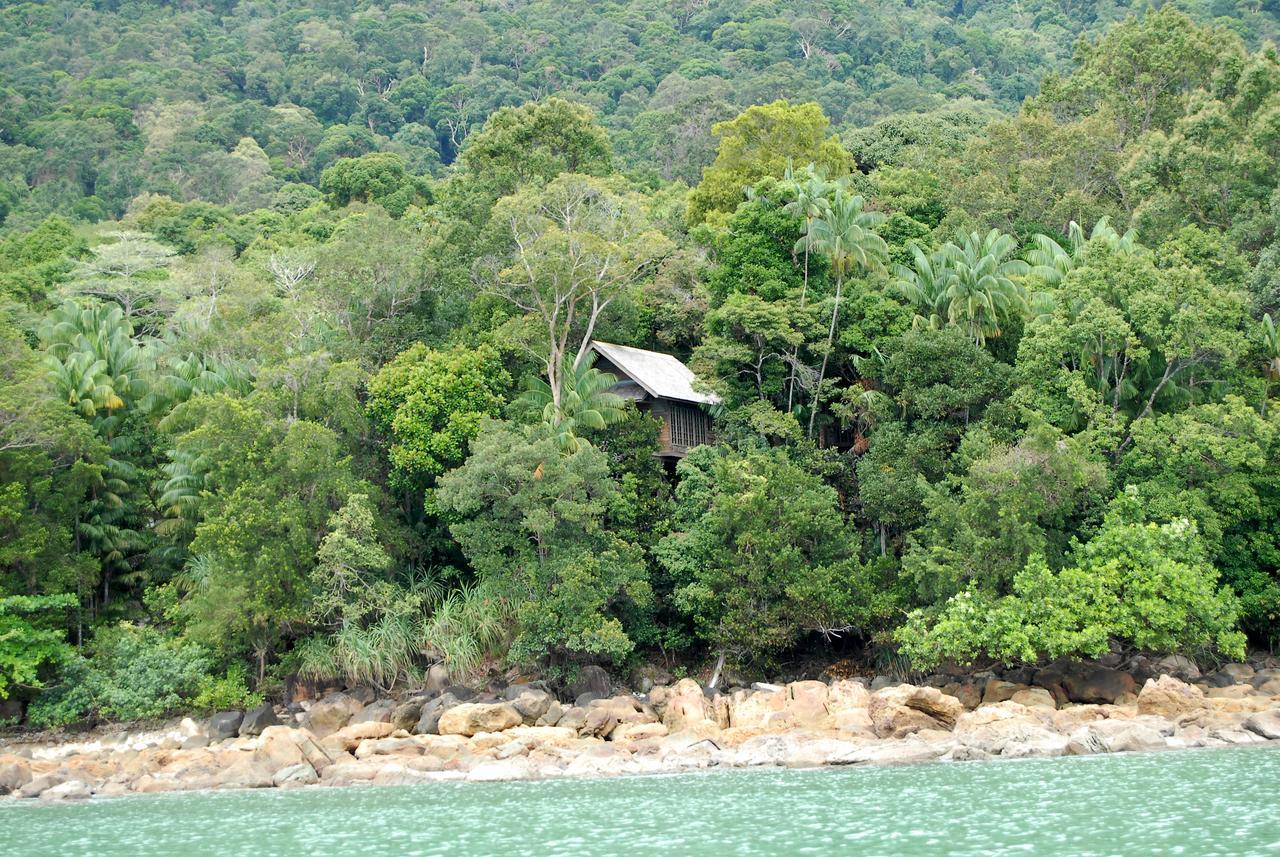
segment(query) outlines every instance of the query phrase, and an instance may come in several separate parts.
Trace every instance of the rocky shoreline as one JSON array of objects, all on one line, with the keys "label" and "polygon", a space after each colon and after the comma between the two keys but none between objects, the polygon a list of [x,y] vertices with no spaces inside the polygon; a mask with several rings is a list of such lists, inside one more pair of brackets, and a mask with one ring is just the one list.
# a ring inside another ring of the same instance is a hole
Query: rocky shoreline
[{"label": "rocky shoreline", "polygon": [[647,693],[614,693],[607,683],[562,702],[537,681],[479,693],[457,686],[397,699],[379,699],[366,690],[344,691],[282,710],[266,705],[249,712],[221,712],[202,724],[187,718],[166,728],[140,732],[110,732],[82,740],[34,741],[17,735],[0,742],[0,796],[48,801],[204,789],[408,784],[452,780],[489,781],[680,772],[711,768],[839,766],[1057,756],[1280,742],[1280,667],[1268,658],[1256,665],[1230,664],[1205,677],[1186,659],[1166,659],[1143,670],[1120,670],[1093,663],[1066,663],[1030,670],[962,677],[932,676],[919,685],[896,683],[886,677],[796,681],[783,685],[757,684],[724,692],[708,690],[691,679],[651,687]]}]

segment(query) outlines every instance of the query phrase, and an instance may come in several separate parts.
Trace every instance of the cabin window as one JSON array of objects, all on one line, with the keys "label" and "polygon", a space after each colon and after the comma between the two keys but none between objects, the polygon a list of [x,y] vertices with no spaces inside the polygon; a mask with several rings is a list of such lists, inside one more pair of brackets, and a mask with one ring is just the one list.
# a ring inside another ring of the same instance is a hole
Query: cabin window
[{"label": "cabin window", "polygon": [[670,442],[673,446],[689,448],[710,442],[710,423],[706,414],[697,407],[684,404],[673,404],[670,413]]}]

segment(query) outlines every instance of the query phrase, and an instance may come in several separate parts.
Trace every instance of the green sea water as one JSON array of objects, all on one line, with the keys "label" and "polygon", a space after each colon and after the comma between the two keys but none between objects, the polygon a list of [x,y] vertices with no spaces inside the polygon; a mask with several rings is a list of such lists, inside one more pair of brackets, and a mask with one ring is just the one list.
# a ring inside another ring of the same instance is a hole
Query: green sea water
[{"label": "green sea water", "polygon": [[120,798],[62,805],[11,802],[0,805],[0,855],[451,855],[896,855],[1280,855],[1280,746],[1076,758],[936,764],[870,769],[712,771],[687,775],[488,784],[446,783],[400,787],[194,793]]}]

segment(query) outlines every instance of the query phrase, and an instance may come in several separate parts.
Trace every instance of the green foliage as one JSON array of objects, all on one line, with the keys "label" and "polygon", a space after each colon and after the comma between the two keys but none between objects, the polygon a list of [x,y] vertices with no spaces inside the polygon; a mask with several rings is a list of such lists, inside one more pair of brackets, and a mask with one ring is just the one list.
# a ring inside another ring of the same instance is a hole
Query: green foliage
[{"label": "green foliage", "polygon": [[702,224],[712,213],[731,214],[743,199],[743,191],[765,177],[782,178],[790,163],[814,163],[832,176],[847,174],[852,167],[852,158],[829,132],[829,120],[818,103],[791,104],[783,98],[770,104],[751,107],[732,120],[716,124],[711,130],[720,140],[715,161],[704,170],[702,181],[691,193],[687,217],[690,225]]},{"label": "green foliage", "polygon": [[399,490],[422,490],[430,486],[439,475],[465,461],[468,443],[476,436],[483,418],[497,416],[511,381],[494,348],[455,348],[448,351],[434,351],[419,342],[385,365],[369,382],[366,409],[373,424],[390,440],[391,486]]},{"label": "green foliage", "polygon": [[41,676],[73,656],[73,651],[67,643],[58,620],[77,604],[73,596],[62,594],[41,596],[14,596],[0,597],[0,699],[9,697],[16,688],[39,688],[42,684]]},{"label": "green foliage", "polygon": [[1217,574],[1208,561],[1195,524],[1183,517],[1165,524],[1143,523],[1134,495],[1119,497],[1098,535],[1075,551],[1071,565],[1055,571],[1036,553],[1014,577],[1012,594],[997,598],[981,589],[967,589],[947,600],[936,615],[918,610],[899,631],[896,638],[918,668],[926,669],[947,658],[969,664],[981,656],[1007,663],[1029,662],[1066,655],[1097,656],[1106,652],[1110,638],[1151,652],[1217,653],[1237,659],[1244,654],[1244,635],[1235,630],[1239,606],[1233,595],[1217,586]]},{"label": "green foliage", "polygon": [[618,496],[618,486],[609,475],[607,457],[587,443],[565,453],[553,437],[537,437],[502,423],[486,421],[465,465],[440,479],[439,501],[459,519],[450,527],[483,585],[490,586],[513,605],[517,630],[509,655],[514,662],[562,662],[586,658],[622,659],[634,647],[616,613],[624,601],[645,605],[651,595],[639,549],[603,527],[605,515]]},{"label": "green foliage", "polygon": [[243,664],[232,664],[222,675],[203,675],[197,683],[197,692],[190,702],[190,707],[195,710],[209,713],[230,710],[247,710],[262,704],[263,697],[249,689],[249,675]]},{"label": "green foliage", "polygon": [[655,552],[675,583],[674,604],[691,618],[699,637],[715,650],[742,660],[767,660],[811,631],[834,637],[863,626],[867,602],[855,543],[839,511],[835,491],[793,463],[781,451],[757,451],[740,455],[703,448],[695,451],[677,467],[683,478],[677,489],[672,534],[661,541]]},{"label": "green foliage", "polygon": [[[1275,3],[869,3],[512,4],[273,3],[233,16],[225,4],[56,1],[0,10],[8,75],[0,102],[0,605],[55,597],[60,608],[0,612],[12,628],[3,681],[41,723],[243,702],[271,692],[266,675],[405,686],[438,662],[464,677],[509,661],[568,672],[581,662],[697,656],[705,646],[761,660],[820,652],[819,632],[847,628],[882,659],[908,609],[921,610],[903,632],[920,657],[1040,657],[1115,644],[1237,653],[1233,622],[1259,647],[1280,641],[1280,477],[1275,476],[1280,293],[1280,66]],[[671,352],[715,392],[716,448],[693,450],[674,480],[657,452],[662,423],[622,403],[590,358],[593,339]],[[1104,499],[1126,484],[1138,509],[1103,521]],[[121,661],[144,665],[136,694],[124,684]],[[512,403],[513,379],[533,376],[535,391]]]},{"label": "green foliage", "polygon": [[88,659],[73,655],[60,684],[43,693],[33,705],[29,716],[34,724],[44,726],[65,725],[91,715],[121,721],[157,718],[185,707],[207,679],[211,660],[204,647],[173,638],[156,629],[126,623],[100,628],[88,652]]}]

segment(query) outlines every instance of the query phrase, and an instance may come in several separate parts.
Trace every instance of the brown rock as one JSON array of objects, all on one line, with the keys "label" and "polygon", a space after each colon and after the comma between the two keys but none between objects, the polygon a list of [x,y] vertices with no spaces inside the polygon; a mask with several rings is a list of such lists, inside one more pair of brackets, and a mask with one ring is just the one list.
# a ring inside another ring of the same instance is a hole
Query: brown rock
[{"label": "brown rock", "polygon": [[1137,709],[1140,714],[1151,715],[1173,720],[1186,716],[1199,714],[1208,710],[1209,706],[1201,690],[1168,675],[1162,675],[1158,678],[1149,679],[1138,694]]},{"label": "brown rock", "polygon": [[1013,698],[1016,693],[1030,689],[1027,685],[991,678],[986,683],[982,692],[981,705],[993,705]]},{"label": "brown rock", "polygon": [[868,709],[875,734],[879,737],[900,738],[924,729],[951,730],[965,709],[959,700],[932,687],[917,687],[906,684],[879,690],[871,694]]},{"label": "brown rock", "polygon": [[729,719],[731,728],[768,729],[780,718],[787,703],[786,690],[764,691],[737,690],[729,698]]},{"label": "brown rock", "polygon": [[441,735],[457,735],[472,736],[480,732],[499,732],[522,724],[522,717],[515,707],[508,703],[465,703],[446,710],[440,717],[438,727]]},{"label": "brown rock", "polygon": [[1136,682],[1129,673],[1103,667],[1086,667],[1076,671],[1069,671],[1063,678],[1062,685],[1070,701],[1080,703],[1113,704],[1125,694],[1133,693],[1136,689]]},{"label": "brown rock", "polygon": [[33,779],[29,766],[20,762],[9,762],[0,765],[0,795],[8,794],[23,787]]},{"label": "brown rock", "polygon": [[973,681],[966,681],[962,682],[952,682],[945,685],[941,688],[943,692],[958,699],[966,709],[971,710],[976,709],[982,702],[983,688]]},{"label": "brown rock", "polygon": [[684,678],[671,687],[666,695],[662,721],[672,733],[693,729],[718,728],[713,709],[698,683],[692,679]]},{"label": "brown rock", "polygon": [[1054,697],[1048,690],[1038,687],[1028,687],[1013,694],[1009,699],[1014,702],[1032,708],[1040,708],[1057,709],[1057,703]]},{"label": "brown rock", "polygon": [[633,742],[664,737],[669,734],[667,727],[658,721],[653,723],[628,723],[618,725],[609,736],[610,740],[617,742]]},{"label": "brown rock", "polygon": [[344,693],[337,693],[327,696],[314,704],[303,716],[301,724],[317,738],[322,739],[332,734],[348,724],[354,715],[365,706],[352,696]]},{"label": "brown rock", "polygon": [[329,737],[341,742],[344,749],[349,752],[353,751],[364,740],[384,738],[390,736],[396,729],[393,723],[378,721],[365,721],[345,726]]}]

